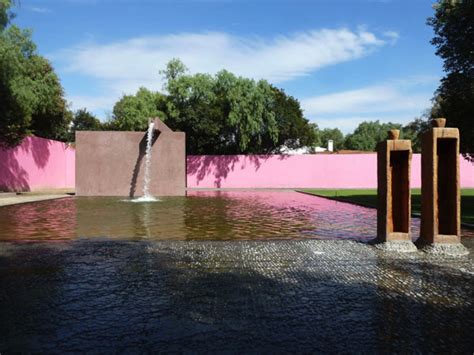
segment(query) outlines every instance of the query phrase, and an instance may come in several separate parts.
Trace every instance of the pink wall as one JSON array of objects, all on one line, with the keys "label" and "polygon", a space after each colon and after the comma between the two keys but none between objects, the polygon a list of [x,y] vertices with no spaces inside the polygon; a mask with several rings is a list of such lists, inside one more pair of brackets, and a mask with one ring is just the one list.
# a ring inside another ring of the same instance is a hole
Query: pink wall
[{"label": "pink wall", "polygon": [[[377,157],[375,153],[367,154],[327,154],[305,155],[259,155],[209,156],[187,156],[187,188],[377,188],[377,182]],[[474,165],[461,158],[461,187],[474,187]],[[413,154],[411,182],[412,187],[421,187],[421,154]]]},{"label": "pink wall", "polygon": [[6,150],[0,148],[0,191],[29,191],[45,189],[64,188],[74,188],[75,184],[75,149],[61,142],[35,137],[26,137],[20,145],[12,149]]},{"label": "pink wall", "polygon": [[[187,187],[192,188],[373,188],[377,187],[376,170],[376,153],[352,154],[280,155],[257,155],[209,156],[187,156]],[[75,188],[75,149],[61,142],[34,137],[27,137],[20,146],[10,150],[0,150],[0,190],[25,191],[53,188]],[[474,187],[474,165],[461,158],[461,187]],[[421,158],[419,154],[414,154],[412,164],[412,187],[421,187]]]}]

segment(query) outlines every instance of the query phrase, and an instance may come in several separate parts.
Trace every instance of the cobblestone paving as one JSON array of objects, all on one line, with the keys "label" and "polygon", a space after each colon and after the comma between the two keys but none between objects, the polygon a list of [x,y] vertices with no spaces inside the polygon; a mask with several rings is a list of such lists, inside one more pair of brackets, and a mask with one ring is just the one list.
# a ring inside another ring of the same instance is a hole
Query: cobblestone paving
[{"label": "cobblestone paving", "polygon": [[192,241],[131,242],[78,240],[70,242],[42,243],[0,243],[0,352],[44,352],[53,353],[76,352],[222,352],[237,353],[268,352],[327,352],[472,353],[474,349],[474,312],[473,308],[474,284],[474,261],[472,255],[464,257],[450,258],[433,257],[419,252],[411,254],[388,254],[362,243],[347,241]]}]

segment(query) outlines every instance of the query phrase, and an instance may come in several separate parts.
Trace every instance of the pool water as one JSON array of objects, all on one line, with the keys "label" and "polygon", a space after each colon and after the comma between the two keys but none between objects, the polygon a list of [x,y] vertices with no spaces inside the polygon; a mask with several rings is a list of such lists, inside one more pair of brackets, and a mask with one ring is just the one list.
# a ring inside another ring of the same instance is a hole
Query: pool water
[{"label": "pool water", "polygon": [[[363,243],[376,236],[376,210],[289,191],[191,192],[187,197],[163,198],[160,202],[136,203],[118,198],[70,198],[0,208],[0,353],[145,353],[166,352],[189,353],[397,353],[473,353],[474,347],[474,278],[473,237],[464,238],[463,242],[472,254],[458,258],[431,256],[421,252],[404,254],[386,253]],[[419,232],[419,219],[413,218],[412,232],[415,239]]]},{"label": "pool water", "polygon": [[[188,193],[188,197],[163,197],[159,202],[133,203],[123,198],[87,197],[79,197],[6,207],[0,215],[0,240],[8,241],[65,240],[80,238],[142,239],[161,240],[227,240],[282,239],[338,239],[367,241],[376,237],[376,210],[291,191],[194,191]],[[414,218],[412,224],[412,233],[415,239],[419,233],[419,220]]]}]

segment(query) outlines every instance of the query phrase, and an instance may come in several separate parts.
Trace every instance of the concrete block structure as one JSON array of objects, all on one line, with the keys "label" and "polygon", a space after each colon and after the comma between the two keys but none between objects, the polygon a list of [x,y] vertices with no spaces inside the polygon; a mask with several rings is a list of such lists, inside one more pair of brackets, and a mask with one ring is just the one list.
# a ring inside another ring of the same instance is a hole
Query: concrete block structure
[{"label": "concrete block structure", "polygon": [[378,201],[377,216],[377,242],[383,244],[388,248],[400,251],[415,251],[416,249],[411,240],[410,226],[411,222],[411,203],[410,180],[411,164],[412,152],[410,140],[399,140],[399,130],[390,130],[388,140],[378,143],[377,152]]},{"label": "concrete block structure", "polygon": [[422,141],[422,207],[420,240],[416,243],[423,247],[428,247],[432,249],[447,250],[464,253],[468,251],[460,244],[460,171],[459,148],[459,130],[455,128],[445,128],[446,119],[442,118],[432,121],[432,128],[423,134]]},{"label": "concrete block structure", "polygon": [[[77,131],[76,136],[76,196],[121,196],[136,197],[142,195],[144,176],[144,158],[146,150],[146,132],[90,131]],[[172,131],[160,120],[156,118],[152,149],[150,193],[154,196],[185,196],[186,184],[186,166],[185,133]]]}]

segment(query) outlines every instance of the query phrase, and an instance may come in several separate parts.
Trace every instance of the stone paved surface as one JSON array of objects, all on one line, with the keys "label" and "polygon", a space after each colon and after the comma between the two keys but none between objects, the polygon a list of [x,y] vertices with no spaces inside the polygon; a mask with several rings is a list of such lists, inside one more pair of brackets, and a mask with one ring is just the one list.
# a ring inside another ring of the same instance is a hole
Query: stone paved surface
[{"label": "stone paved surface", "polygon": [[385,253],[365,244],[348,241],[291,241],[133,242],[76,240],[71,242],[39,243],[0,243],[0,352],[44,352],[53,353],[76,352],[214,352],[245,353],[263,352],[418,353],[473,353],[474,349],[474,263],[473,256],[454,258],[430,256],[420,252],[405,254]]}]

